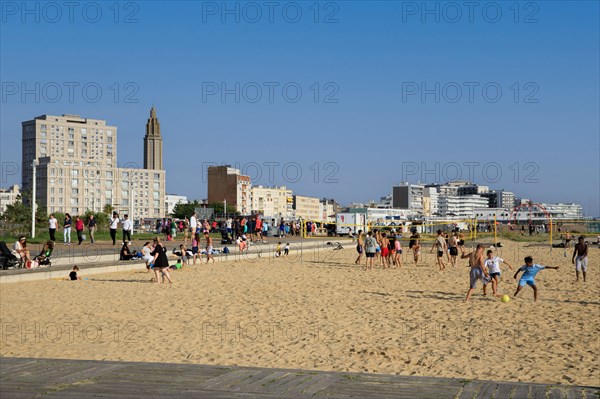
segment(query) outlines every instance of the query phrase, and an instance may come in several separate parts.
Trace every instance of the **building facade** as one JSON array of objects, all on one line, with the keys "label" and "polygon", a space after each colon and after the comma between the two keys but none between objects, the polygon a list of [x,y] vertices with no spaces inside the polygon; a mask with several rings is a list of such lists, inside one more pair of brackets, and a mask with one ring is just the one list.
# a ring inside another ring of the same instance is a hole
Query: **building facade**
[{"label": "building facade", "polygon": [[450,218],[473,218],[475,214],[474,209],[479,208],[488,208],[488,199],[478,195],[452,196],[454,195],[440,195],[438,199],[439,213],[441,217]]},{"label": "building facade", "polygon": [[295,195],[293,197],[293,202],[294,218],[300,218],[306,220],[322,221],[322,217],[321,208],[321,203],[319,198]]},{"label": "building facade", "polygon": [[285,187],[286,186],[274,187],[252,186],[251,191],[252,205],[251,209],[253,213],[260,213],[267,219],[274,219],[279,220],[283,218],[288,221],[293,215],[293,199],[292,190]]},{"label": "building facade", "polygon": [[393,185],[391,202],[393,208],[407,209],[417,213],[423,213],[423,200],[424,186],[415,184],[405,183],[401,183],[400,185],[394,186]]},{"label": "building facade", "polygon": [[235,206],[236,211],[244,215],[248,215],[252,212],[251,195],[251,184],[250,177],[245,175],[241,175],[239,169],[232,168],[230,165],[225,165],[221,166],[210,166],[207,171],[208,191],[208,203],[221,203],[226,200],[227,204]]},{"label": "building facade", "polygon": [[[33,170],[32,163],[36,160],[36,201],[49,213],[59,212],[80,215],[88,211],[101,212],[107,204],[117,211],[130,214],[132,218],[156,218],[165,216],[165,171],[160,169],[141,169],[132,163],[120,168],[117,163],[117,127],[108,125],[105,120],[85,118],[75,115],[65,114],[61,116],[43,115],[22,123],[22,178],[24,190],[31,190]],[[150,115],[156,116],[154,108]]]},{"label": "building facade", "polygon": [[0,214],[5,212],[7,206],[15,203],[19,198],[20,194],[20,190],[18,185],[14,185],[6,189],[0,189]]},{"label": "building facade", "polygon": [[188,204],[188,201],[187,196],[176,195],[172,194],[166,194],[165,200],[165,204],[167,215],[171,215],[174,209],[177,204]]}]

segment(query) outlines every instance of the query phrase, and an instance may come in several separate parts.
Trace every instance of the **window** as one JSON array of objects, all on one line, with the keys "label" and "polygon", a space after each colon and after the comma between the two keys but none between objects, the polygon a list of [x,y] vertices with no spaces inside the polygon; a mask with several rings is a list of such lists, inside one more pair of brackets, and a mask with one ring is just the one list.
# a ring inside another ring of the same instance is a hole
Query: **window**
[{"label": "window", "polygon": [[153,203],[154,207],[159,207],[160,205],[160,201],[158,200],[154,200]]},{"label": "window", "polygon": [[106,177],[109,178],[113,178],[113,172],[111,171],[107,171],[106,173]]},{"label": "window", "polygon": [[107,199],[112,198],[112,191],[110,190],[105,190],[105,196]]},{"label": "window", "polygon": [[160,188],[160,183],[156,182],[155,182],[153,187],[155,191],[156,190],[159,190]]},{"label": "window", "polygon": [[72,179],[71,182],[72,187],[74,187],[78,186],[79,182],[79,180],[77,179]]},{"label": "window", "polygon": [[77,188],[73,188],[71,191],[72,196],[78,196],[79,194],[79,190]]},{"label": "window", "polygon": [[158,199],[159,197],[159,193],[158,191],[154,191],[153,194],[154,199]]},{"label": "window", "polygon": [[128,206],[129,204],[129,200],[127,199],[122,199],[121,204],[123,206]]}]

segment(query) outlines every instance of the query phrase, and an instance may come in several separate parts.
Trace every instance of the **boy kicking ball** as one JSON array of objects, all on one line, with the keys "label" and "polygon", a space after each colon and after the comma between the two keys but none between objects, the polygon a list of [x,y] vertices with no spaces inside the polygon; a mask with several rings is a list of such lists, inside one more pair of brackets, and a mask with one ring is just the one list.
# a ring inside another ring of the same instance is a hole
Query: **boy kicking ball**
[{"label": "boy kicking ball", "polygon": [[526,284],[532,287],[534,294],[534,301],[537,301],[538,292],[537,287],[534,280],[535,275],[540,271],[544,269],[554,269],[558,270],[559,267],[546,266],[542,266],[537,264],[533,264],[533,259],[530,255],[524,258],[525,264],[518,269],[514,276],[515,280],[519,273],[524,272],[520,279],[518,285],[517,289],[514,295],[516,297]]}]

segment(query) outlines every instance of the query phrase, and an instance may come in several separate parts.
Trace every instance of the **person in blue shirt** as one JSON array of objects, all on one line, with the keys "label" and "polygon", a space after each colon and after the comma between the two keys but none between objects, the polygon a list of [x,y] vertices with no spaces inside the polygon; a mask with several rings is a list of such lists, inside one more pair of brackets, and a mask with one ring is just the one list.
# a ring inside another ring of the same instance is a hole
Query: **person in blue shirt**
[{"label": "person in blue shirt", "polygon": [[542,266],[537,264],[533,264],[533,259],[530,255],[524,258],[525,264],[518,269],[514,276],[515,280],[519,273],[523,272],[518,284],[517,289],[514,295],[516,297],[526,284],[532,287],[534,294],[534,301],[537,301],[538,293],[537,287],[535,284],[534,278],[538,272],[544,269],[554,269],[558,270],[559,267],[546,266]]}]

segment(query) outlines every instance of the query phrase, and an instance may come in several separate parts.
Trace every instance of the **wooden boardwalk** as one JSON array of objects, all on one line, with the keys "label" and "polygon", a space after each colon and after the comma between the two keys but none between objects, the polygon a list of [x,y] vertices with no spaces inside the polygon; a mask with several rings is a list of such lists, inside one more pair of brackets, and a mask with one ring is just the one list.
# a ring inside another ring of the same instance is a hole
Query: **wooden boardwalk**
[{"label": "wooden boardwalk", "polygon": [[384,375],[255,368],[207,366],[202,365],[47,359],[9,358],[0,358],[0,399],[25,398],[132,398],[149,399],[161,397],[176,398],[398,398],[414,399],[461,398],[504,399],[599,399],[600,388],[482,381],[469,381],[457,379]]}]

